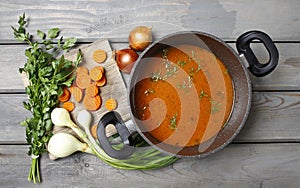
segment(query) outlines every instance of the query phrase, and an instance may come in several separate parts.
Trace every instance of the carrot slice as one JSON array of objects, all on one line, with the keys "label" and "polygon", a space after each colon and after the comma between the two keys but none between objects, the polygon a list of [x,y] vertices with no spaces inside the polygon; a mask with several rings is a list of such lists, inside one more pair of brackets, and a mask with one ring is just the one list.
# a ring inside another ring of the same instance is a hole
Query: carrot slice
[{"label": "carrot slice", "polygon": [[62,102],[67,102],[70,98],[71,95],[69,90],[67,88],[63,88],[63,92],[59,97],[59,101]]},{"label": "carrot slice", "polygon": [[75,106],[75,104],[73,102],[69,101],[62,104],[64,105],[62,107],[66,109],[66,110],[70,112],[74,110]]},{"label": "carrot slice", "polygon": [[105,70],[103,66],[99,66],[99,68],[104,75],[105,71]]},{"label": "carrot slice", "polygon": [[106,76],[103,76],[100,80],[95,82],[95,85],[101,87],[105,85],[107,81],[106,78]]},{"label": "carrot slice", "polygon": [[86,95],[91,96],[89,97],[94,97],[95,96],[99,93],[99,89],[98,86],[94,85],[95,84],[90,84],[86,89]]},{"label": "carrot slice", "polygon": [[92,125],[91,129],[91,133],[94,138],[97,139],[97,126],[99,125],[95,124],[93,125]]},{"label": "carrot slice", "polygon": [[84,66],[81,66],[76,69],[76,74],[89,74],[89,73],[88,69]]},{"label": "carrot slice", "polygon": [[92,111],[98,110],[100,108],[102,101],[101,97],[98,95],[97,95],[94,97],[90,97],[86,95],[85,96],[83,100],[83,103],[86,109]]},{"label": "carrot slice", "polygon": [[91,80],[88,74],[77,74],[76,79],[76,85],[81,89],[86,89],[91,82]]},{"label": "carrot slice", "polygon": [[103,67],[99,66],[97,66],[93,68],[90,72],[90,78],[95,81],[97,81],[101,79],[103,75],[103,69],[104,71]]},{"label": "carrot slice", "polygon": [[83,93],[82,95],[82,90],[79,88],[75,86],[71,86],[70,89],[71,95],[72,93],[73,98],[76,102],[80,102],[82,99]]},{"label": "carrot slice", "polygon": [[93,60],[98,63],[102,63],[105,62],[106,58],[107,58],[107,54],[106,51],[99,49],[97,50],[95,50],[93,54]]},{"label": "carrot slice", "polygon": [[106,102],[105,105],[107,110],[111,111],[115,109],[116,109],[117,105],[117,101],[113,98],[109,98]]}]

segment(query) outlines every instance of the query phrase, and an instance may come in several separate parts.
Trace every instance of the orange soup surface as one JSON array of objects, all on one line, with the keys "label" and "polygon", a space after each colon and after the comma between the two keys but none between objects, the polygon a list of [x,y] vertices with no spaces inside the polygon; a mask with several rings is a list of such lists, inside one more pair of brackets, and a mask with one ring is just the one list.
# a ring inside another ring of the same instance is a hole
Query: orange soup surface
[{"label": "orange soup surface", "polygon": [[231,111],[234,95],[232,81],[229,72],[219,58],[212,53],[199,47],[190,45],[181,45],[174,47],[168,47],[157,53],[154,57],[146,58],[138,63],[143,63],[143,68],[138,75],[137,82],[131,91],[133,96],[133,113],[142,131],[148,132],[160,142],[171,145],[182,147],[198,145],[214,138],[226,123]]}]

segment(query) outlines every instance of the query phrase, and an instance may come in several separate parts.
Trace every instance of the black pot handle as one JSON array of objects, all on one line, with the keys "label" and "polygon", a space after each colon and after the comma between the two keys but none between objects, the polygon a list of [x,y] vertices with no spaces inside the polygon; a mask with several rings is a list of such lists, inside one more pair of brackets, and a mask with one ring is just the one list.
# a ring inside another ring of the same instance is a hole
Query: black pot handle
[{"label": "black pot handle", "polygon": [[[248,68],[252,74],[258,77],[261,77],[266,75],[270,73],[274,70],[278,63],[279,58],[279,54],[277,49],[274,43],[270,37],[265,33],[260,31],[248,31],[240,36],[237,40],[236,42],[236,46],[239,53],[244,55],[247,60],[249,64]],[[267,50],[269,54],[269,60],[267,63],[263,64],[258,61],[255,55],[250,47],[250,42],[251,42],[255,39],[256,39],[262,42]]]},{"label": "black pot handle", "polygon": [[[111,112],[106,113],[99,121],[97,129],[97,133],[98,139],[103,150],[110,156],[117,159],[125,159],[129,157],[134,151],[133,143],[133,139],[123,121],[119,113],[114,111],[109,111]],[[107,125],[112,124],[114,125],[124,144],[122,148],[118,150],[114,149],[106,136],[106,132],[105,129]]]}]

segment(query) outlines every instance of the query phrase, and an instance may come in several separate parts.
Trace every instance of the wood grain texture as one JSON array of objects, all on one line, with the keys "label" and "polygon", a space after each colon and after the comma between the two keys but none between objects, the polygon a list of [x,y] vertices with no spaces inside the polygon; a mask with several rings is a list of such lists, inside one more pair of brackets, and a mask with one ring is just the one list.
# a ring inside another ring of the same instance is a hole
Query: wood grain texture
[{"label": "wood grain texture", "polygon": [[[41,168],[43,183],[38,187],[134,187],[202,187],[239,188],[266,187],[279,188],[284,187],[289,188],[298,187],[300,183],[300,145],[291,143],[289,144],[232,144],[220,151],[210,156],[200,159],[181,159],[170,166],[159,170],[141,171],[128,171],[115,169],[105,164],[94,156],[86,154],[78,153],[66,158],[55,161],[50,161],[47,155],[42,155]],[[33,187],[32,183],[27,182],[27,173],[29,169],[29,158],[25,155],[27,150],[26,146],[4,145],[0,145],[0,187],[27,187]]]},{"label": "wood grain texture", "polygon": [[11,31],[10,25],[16,25],[18,16],[25,12],[30,18],[30,31],[35,33],[38,28],[45,31],[52,27],[58,27],[62,29],[63,35],[67,37],[74,36],[83,40],[100,37],[127,41],[129,31],[136,25],[149,25],[153,27],[153,31],[157,37],[160,37],[178,30],[198,30],[210,33],[225,39],[234,40],[241,34],[246,31],[252,29],[257,29],[262,30],[270,34],[275,40],[286,41],[298,41],[300,36],[300,11],[299,13],[300,3],[298,0],[280,1],[282,0],[266,1],[254,0],[247,3],[241,0],[236,1],[218,0],[160,0],[146,1],[142,0],[134,1],[125,1],[115,0],[103,1],[99,0],[89,1],[73,0],[75,1],[33,1],[13,0],[9,1],[0,2],[0,41],[5,42],[11,42],[13,38]]},{"label": "wood grain texture", "polygon": [[[257,78],[251,75],[252,84],[254,90],[300,90],[300,53],[299,55],[300,47],[300,43],[277,43],[276,45],[279,51],[280,58],[278,67],[271,74],[264,77]],[[24,88],[21,79],[21,77],[18,71],[19,67],[22,67],[26,60],[24,53],[27,46],[21,45],[0,45],[0,64],[1,67],[0,72],[0,80],[5,80],[5,82],[0,82],[0,92],[24,92]],[[253,49],[256,53],[260,61],[266,62],[268,58],[261,44],[253,44]],[[111,41],[112,49],[119,49],[126,48],[128,44],[126,43],[112,43]],[[235,43],[229,43],[229,44],[235,49]],[[129,75],[123,75],[128,82]]]},{"label": "wood grain texture", "polygon": [[[31,159],[26,154],[29,146],[25,144],[25,130],[18,123],[32,115],[22,107],[22,101],[27,99],[18,70],[26,61],[24,54],[26,46],[14,40],[10,25],[17,26],[18,16],[25,12],[29,20],[28,30],[35,35],[37,28],[46,31],[53,27],[61,27],[61,34],[65,37],[77,37],[81,43],[91,43],[98,39],[109,39],[113,49],[120,49],[128,46],[127,42],[128,33],[134,26],[141,25],[151,26],[155,39],[177,31],[188,30],[197,30],[207,32],[217,36],[228,42],[235,49],[235,39],[245,31],[255,29],[265,31],[275,40],[280,54],[279,65],[273,73],[263,78],[256,78],[251,75],[251,79],[254,89],[251,112],[245,126],[234,142],[215,154],[202,159],[182,159],[170,166],[159,170],[145,171],[127,171],[115,169],[105,164],[93,155],[78,153],[66,158],[55,161],[50,161],[47,154],[43,155],[41,161],[41,169],[43,181],[38,187],[170,187],[191,187],[250,188],[255,187],[294,188],[300,186],[300,79],[300,0],[283,1],[279,0],[268,1],[254,0],[250,1],[234,0],[157,0],[150,1],[140,0],[133,1],[127,0],[91,0],[87,1],[77,0],[59,0],[47,1],[12,0],[0,2],[0,107],[0,187],[34,187],[27,179]],[[264,62],[268,61],[268,56],[261,44],[255,42],[252,46],[259,59]],[[123,75],[126,85],[129,75]]]},{"label": "wood grain texture", "polygon": [[[292,142],[300,142],[300,128],[299,124],[300,120],[300,92],[254,92],[251,112],[245,125],[245,126],[234,142],[283,142],[287,141]],[[0,109],[0,143],[25,143],[25,134],[24,129],[19,127],[19,122],[23,120],[26,117],[30,117],[30,115],[22,106],[22,100],[26,99],[25,95],[2,94],[0,97],[0,106],[4,107]],[[13,132],[15,134],[9,134]]]},{"label": "wood grain texture", "polygon": [[[282,142],[286,141],[290,142],[299,141],[300,129],[299,123],[300,121],[300,92],[254,92],[252,100],[252,105],[250,113],[247,121],[245,126],[241,132],[236,139],[236,141],[265,142],[275,142],[280,140]],[[280,136],[281,139],[277,140]]]}]

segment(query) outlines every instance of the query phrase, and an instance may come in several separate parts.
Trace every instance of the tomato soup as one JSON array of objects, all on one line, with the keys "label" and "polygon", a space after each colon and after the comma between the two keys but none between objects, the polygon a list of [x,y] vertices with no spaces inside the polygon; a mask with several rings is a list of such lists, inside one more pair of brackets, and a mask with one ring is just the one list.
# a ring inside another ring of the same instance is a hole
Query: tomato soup
[{"label": "tomato soup", "polygon": [[230,114],[234,98],[233,84],[229,73],[221,60],[212,53],[205,49],[191,45],[178,45],[175,47],[167,47],[158,52],[152,57],[142,59],[139,63],[143,63],[143,69],[139,72],[137,80],[131,91],[133,110],[132,110],[137,122],[144,132],[148,132],[160,142],[174,146],[185,147],[198,145],[214,138],[225,125]]}]

